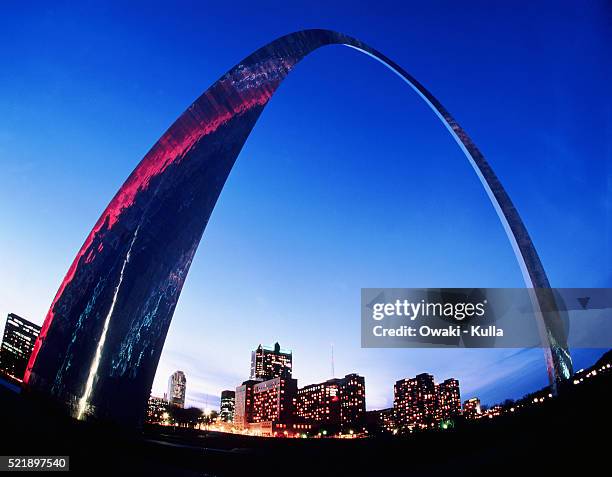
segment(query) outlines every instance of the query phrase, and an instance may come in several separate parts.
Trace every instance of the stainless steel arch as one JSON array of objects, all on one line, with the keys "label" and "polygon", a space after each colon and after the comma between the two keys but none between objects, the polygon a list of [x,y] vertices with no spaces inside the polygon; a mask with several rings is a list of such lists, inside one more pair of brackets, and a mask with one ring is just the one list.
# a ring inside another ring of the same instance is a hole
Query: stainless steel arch
[{"label": "stainless steel arch", "polygon": [[550,288],[550,283],[530,236],[519,214],[495,173],[473,141],[446,109],[422,84],[391,60],[379,52],[355,39],[343,45],[345,45],[369,55],[389,68],[410,86],[427,104],[441,121],[466,156],[479,178],[502,224],[513,249],[527,288],[537,289],[531,296],[543,346],[550,384],[556,393],[556,381],[569,378],[573,372],[571,357],[567,348],[567,334],[556,308],[555,299],[551,292],[547,292]]},{"label": "stainless steel arch", "polygon": [[469,137],[436,98],[408,73],[387,57],[356,39],[330,30],[306,30],[284,36],[258,50],[227,72],[185,111],[144,157],[105,209],[76,256],[52,303],[31,357],[24,380],[32,390],[45,393],[66,404],[74,416],[81,418],[92,416],[125,422],[138,422],[141,418],[171,319],[194,254],[219,195],[237,157],[263,109],[286,76],[303,57],[323,46],[335,44],[345,45],[370,55],[387,66],[409,84],[434,111],[459,145],[477,173],[495,208],[513,247],[527,286],[544,292],[533,293],[551,384],[571,374],[572,370],[564,330],[558,315],[540,312],[553,308],[554,301],[546,274],[523,222],[494,172]]}]

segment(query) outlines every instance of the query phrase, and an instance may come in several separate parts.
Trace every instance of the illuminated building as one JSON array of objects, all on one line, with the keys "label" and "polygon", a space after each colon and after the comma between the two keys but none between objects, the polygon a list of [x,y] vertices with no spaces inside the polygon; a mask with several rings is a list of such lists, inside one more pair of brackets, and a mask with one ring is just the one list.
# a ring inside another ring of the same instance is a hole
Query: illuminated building
[{"label": "illuminated building", "polygon": [[474,397],[464,402],[463,408],[463,412],[464,416],[468,419],[475,419],[481,416],[481,404],[478,398]]},{"label": "illuminated building", "polygon": [[291,378],[292,372],[292,351],[281,349],[279,343],[275,343],[274,347],[263,346],[260,344],[256,350],[252,352],[251,359],[251,372],[250,379],[268,380],[276,377]]},{"label": "illuminated building", "polygon": [[252,420],[249,422],[258,423],[263,422],[286,423],[291,422],[294,414],[294,401],[297,391],[297,380],[290,378],[277,377],[275,378],[254,384],[253,389],[252,414]]},{"label": "illuminated building", "polygon": [[459,381],[454,378],[450,378],[436,385],[433,376],[427,373],[422,373],[411,379],[405,379],[397,381],[394,387],[394,411],[395,423],[399,431],[405,433],[413,429],[433,428],[435,423],[443,420],[447,420],[458,416],[461,412],[461,405]]},{"label": "illuminated building", "polygon": [[379,60],[405,81],[434,112],[460,147],[479,178],[511,242],[528,288],[534,289],[534,308],[547,313],[535,313],[542,330],[542,341],[551,386],[572,375],[572,364],[567,345],[566,329],[556,309],[548,278],[522,219],[495,173],[473,141],[446,109],[422,84],[386,56],[357,39],[330,30],[310,29],[289,34],[277,39],[243,59],[211,85],[168,129],[143,158],[113,197],[87,236],[58,288],[33,349],[24,377],[29,389],[59,402],[69,414],[79,419],[95,417],[135,426],[140,424],[173,314],[194,256],[221,192],[238,156],[261,114],[281,83],[303,58],[319,48],[329,45],[345,45]]},{"label": "illuminated building", "polygon": [[396,428],[394,414],[394,407],[378,410],[366,411],[366,423],[370,434],[392,434],[396,433]]},{"label": "illuminated building", "polygon": [[326,427],[332,430],[350,430],[357,431],[362,429],[365,424],[365,381],[363,377],[356,374],[350,374],[342,378],[336,378],[317,384],[308,385],[298,391],[296,401],[296,416],[302,421],[322,428]]},{"label": "illuminated building", "polygon": [[7,317],[2,343],[0,350],[0,371],[20,381],[23,379],[25,371],[37,337],[40,331],[40,326],[34,324],[14,314],[10,313]]},{"label": "illuminated building", "polygon": [[395,383],[394,390],[394,407],[395,421],[399,432],[405,433],[414,428],[419,429],[431,427],[435,424],[436,396],[436,391],[433,376],[427,373],[418,374],[415,378],[399,380]]},{"label": "illuminated building", "polygon": [[264,436],[279,435],[291,435],[309,431],[311,426],[293,423],[294,411],[294,401],[297,391],[297,379],[277,377],[266,381],[248,380],[236,388],[235,397],[234,425],[237,429],[246,430],[250,433]]},{"label": "illuminated building", "polygon": [[450,378],[436,386],[436,420],[447,420],[458,416],[461,412],[461,403],[459,381],[454,378]]},{"label": "illuminated building", "polygon": [[146,416],[146,421],[150,423],[160,423],[165,421],[168,415],[168,409],[169,405],[166,399],[161,398],[153,396],[151,396],[148,401]]},{"label": "illuminated building", "polygon": [[228,422],[234,422],[235,400],[235,391],[228,390],[224,390],[221,394],[220,405],[220,416],[221,421]]},{"label": "illuminated building", "polygon": [[340,427],[340,406],[339,385],[337,380],[330,380],[319,384],[312,384],[299,389],[297,393],[296,404],[296,415],[301,421],[322,426],[328,425]]},{"label": "illuminated building", "polygon": [[491,418],[497,417],[501,415],[503,411],[503,409],[501,405],[495,405],[488,409],[484,412],[484,416],[488,416],[486,417]]},{"label": "illuminated building", "polygon": [[365,378],[354,373],[346,375],[344,378],[337,379],[339,386],[339,394],[341,406],[340,414],[341,420],[341,426],[343,430],[349,430],[357,431],[362,429],[365,424],[365,413],[366,409],[365,392]]},{"label": "illuminated building", "polygon": [[248,433],[260,436],[275,437],[304,437],[313,431],[313,425],[302,423],[282,423],[270,421],[264,421],[262,422],[248,424]]},{"label": "illuminated building", "polygon": [[243,429],[247,428],[249,423],[252,422],[253,402],[253,387],[260,381],[251,380],[247,380],[237,387],[235,393],[234,425],[239,429]]},{"label": "illuminated building", "polygon": [[181,371],[175,371],[170,377],[168,381],[168,390],[167,397],[169,404],[175,406],[183,408],[185,403],[186,385],[186,379],[185,374]]},{"label": "illuminated building", "polygon": [[394,412],[393,408],[388,408],[379,411],[379,418],[381,426],[384,431],[388,433],[392,433],[395,431],[396,425],[395,426]]}]

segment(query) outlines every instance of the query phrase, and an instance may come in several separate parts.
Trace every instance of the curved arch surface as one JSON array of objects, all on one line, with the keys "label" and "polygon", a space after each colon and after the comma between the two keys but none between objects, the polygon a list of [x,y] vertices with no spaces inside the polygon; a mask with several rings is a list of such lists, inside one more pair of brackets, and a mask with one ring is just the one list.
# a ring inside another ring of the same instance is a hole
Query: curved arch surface
[{"label": "curved arch surface", "polygon": [[[437,99],[414,78],[390,59],[356,39],[329,30],[306,30],[281,37],[258,50],[228,71],[188,108],[155,144],[130,175],[99,218],[70,267],[51,305],[30,359],[24,380],[32,390],[50,395],[68,406],[72,415],[79,418],[93,417],[138,424],[143,413],[172,316],[191,262],[216,202],[239,153],[262,111],[282,81],[302,58],[322,46],[334,44],[346,45],[369,55],[386,65],[412,87],[440,119],[465,154],[480,179],[506,231],[528,287],[536,289],[550,289],[548,279],[528,233],[515,207],[488,163],[469,137]],[[551,383],[570,375],[572,370],[564,332],[558,317],[539,313],[539,323]],[[552,294],[539,293],[533,297],[536,309],[548,309]]]}]

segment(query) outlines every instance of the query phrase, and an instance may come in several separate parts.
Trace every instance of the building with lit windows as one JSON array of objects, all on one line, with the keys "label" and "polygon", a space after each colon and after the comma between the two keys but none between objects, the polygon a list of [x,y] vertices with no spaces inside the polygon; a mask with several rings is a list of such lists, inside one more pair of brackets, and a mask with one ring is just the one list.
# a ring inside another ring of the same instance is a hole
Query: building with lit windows
[{"label": "building with lit windows", "polygon": [[482,413],[480,400],[476,396],[464,402],[463,408],[463,412],[464,416],[468,419],[476,419],[480,417]]},{"label": "building with lit windows", "polygon": [[251,370],[250,379],[255,380],[268,380],[278,377],[291,378],[292,374],[292,354],[291,350],[286,350],[281,348],[278,342],[272,347],[259,345],[252,353],[251,358]]},{"label": "building with lit windows", "polygon": [[249,422],[258,423],[265,422],[288,423],[293,420],[294,412],[294,402],[297,392],[297,379],[277,377],[272,379],[258,383],[253,386],[252,413],[252,420]]},{"label": "building with lit windows", "polygon": [[175,406],[183,408],[185,403],[186,387],[186,379],[185,374],[181,371],[175,371],[170,377],[168,383],[168,390],[167,397],[169,404]]},{"label": "building with lit windows", "polygon": [[334,378],[322,383],[309,385],[298,390],[296,401],[296,418],[301,421],[331,432],[342,431],[361,431],[365,425],[365,378],[356,374],[350,374],[342,378]]},{"label": "building with lit windows", "polygon": [[445,420],[454,418],[460,415],[461,411],[461,403],[459,381],[454,378],[449,378],[436,386],[436,420]]},{"label": "building with lit windows", "polygon": [[365,390],[365,378],[355,373],[346,375],[344,378],[337,379],[339,384],[340,410],[341,426],[344,431],[361,431],[365,425],[365,413],[366,409]]},{"label": "building with lit windows", "polygon": [[256,423],[250,423],[248,426],[248,434],[267,437],[306,437],[312,434],[313,430],[313,426],[305,423],[285,423],[270,421],[264,421]]},{"label": "building with lit windows", "polygon": [[220,405],[220,412],[219,416],[221,421],[226,422],[234,422],[235,402],[235,391],[228,390],[224,390],[221,394]]},{"label": "building with lit windows", "polygon": [[235,394],[234,425],[238,430],[245,430],[251,433],[264,436],[279,435],[290,435],[307,432],[312,426],[293,423],[294,417],[294,402],[297,392],[297,379],[277,377],[266,381],[248,380],[236,388]]},{"label": "building with lit windows", "polygon": [[382,434],[393,434],[397,433],[395,424],[394,411],[394,407],[378,410],[366,411],[366,424],[368,431],[371,435]]},{"label": "building with lit windows", "polygon": [[150,396],[147,407],[146,416],[146,422],[151,423],[162,423],[167,419],[168,415],[168,410],[169,406],[168,401],[163,398],[152,396]]},{"label": "building with lit windows", "polygon": [[433,427],[435,423],[436,399],[436,388],[433,376],[427,373],[418,374],[415,378],[399,380],[395,383],[394,390],[394,412],[396,425],[400,433],[406,433],[413,429],[421,429]]},{"label": "building with lit windows", "polygon": [[501,405],[495,405],[483,412],[483,417],[485,416],[491,419],[497,417],[501,416],[503,412],[503,409]]},{"label": "building with lit windows", "polygon": [[0,371],[7,375],[20,381],[22,380],[36,340],[42,328],[22,318],[15,314],[10,313],[7,317],[2,343],[0,350]]},{"label": "building with lit windows", "polygon": [[331,428],[340,426],[340,406],[339,383],[335,379],[321,383],[308,385],[298,390],[296,401],[296,417],[301,421],[317,425],[323,428],[328,425]]},{"label": "building with lit windows", "polygon": [[234,426],[241,430],[247,428],[249,423],[252,422],[253,400],[253,387],[260,381],[251,380],[247,380],[237,387],[235,393]]}]

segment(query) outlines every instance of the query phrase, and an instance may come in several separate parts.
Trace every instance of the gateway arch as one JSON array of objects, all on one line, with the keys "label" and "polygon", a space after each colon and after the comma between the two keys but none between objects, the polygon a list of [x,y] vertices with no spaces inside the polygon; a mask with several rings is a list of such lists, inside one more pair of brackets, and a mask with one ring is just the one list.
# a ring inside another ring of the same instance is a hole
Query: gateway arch
[{"label": "gateway arch", "polygon": [[[280,84],[301,59],[322,46],[339,44],[358,50],[383,63],[409,85],[433,110],[467,157],[491,200],[513,248],[528,288],[550,290],[549,281],[528,233],[518,213],[494,172],[474,143],[437,99],[414,78],[389,58],[358,40],[337,32],[312,29],[286,35],[261,48],[232,68],[199,97],[162,136],[132,172],[97,221],[70,267],[50,307],[27,368],[24,381],[31,391],[49,396],[65,405],[73,416],[81,419],[92,417],[137,425],[142,417],[171,319],[194,255],[220,193],[239,154],[258,118]],[[551,384],[572,374],[572,367],[564,330],[558,315],[540,312],[551,309],[552,293],[533,293],[533,299]]]}]

